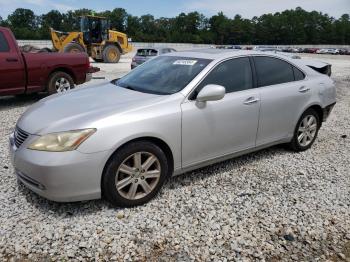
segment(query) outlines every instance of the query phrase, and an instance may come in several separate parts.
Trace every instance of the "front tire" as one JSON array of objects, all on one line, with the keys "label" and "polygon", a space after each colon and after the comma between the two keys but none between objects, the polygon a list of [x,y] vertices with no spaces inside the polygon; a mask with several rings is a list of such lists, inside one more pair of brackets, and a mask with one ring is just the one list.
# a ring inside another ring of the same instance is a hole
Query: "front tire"
[{"label": "front tire", "polygon": [[69,43],[64,47],[63,52],[66,53],[80,53],[85,52],[85,51],[84,47],[77,43],[71,42],[73,43]]},{"label": "front tire", "polygon": [[118,48],[114,45],[109,45],[105,47],[103,51],[103,61],[106,63],[118,63],[120,59],[121,55],[121,54]]},{"label": "front tire", "polygon": [[167,158],[161,148],[151,142],[145,141],[139,141],[137,142],[132,142],[118,150],[110,159],[106,165],[102,180],[102,188],[103,196],[111,203],[116,206],[123,207],[130,207],[144,204],[152,199],[158,193],[168,176],[169,166]]},{"label": "front tire", "polygon": [[289,145],[291,149],[297,152],[305,151],[310,148],[313,144],[318,134],[319,129],[321,125],[321,121],[319,116],[314,109],[310,108],[303,113],[298,122],[295,128],[294,135],[292,140]]}]

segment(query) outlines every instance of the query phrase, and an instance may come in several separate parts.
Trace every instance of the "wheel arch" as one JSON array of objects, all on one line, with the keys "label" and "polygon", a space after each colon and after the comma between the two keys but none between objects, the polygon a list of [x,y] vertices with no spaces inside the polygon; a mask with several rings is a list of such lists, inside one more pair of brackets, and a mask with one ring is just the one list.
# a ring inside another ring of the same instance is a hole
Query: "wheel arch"
[{"label": "wheel arch", "polygon": [[[124,147],[131,143],[145,141],[153,143],[161,148],[165,154],[167,159],[169,163],[169,169],[168,176],[170,177],[174,170],[174,158],[173,153],[169,145],[163,140],[157,137],[151,136],[144,136],[140,137],[134,138],[123,143],[114,150],[113,151],[109,156],[106,162],[105,162],[101,176],[101,185],[102,185],[103,181],[104,175],[107,165],[115,153],[123,147]],[[101,186],[101,190],[102,190],[102,186]]]},{"label": "wheel arch", "polygon": [[46,83],[46,89],[48,88],[48,84],[52,75],[57,72],[62,72],[66,73],[72,77],[74,83],[77,84],[77,80],[76,76],[73,71],[69,68],[65,67],[57,67],[50,71],[50,74],[49,72],[48,77]]},{"label": "wheel arch", "polygon": [[323,119],[323,110],[321,106],[322,105],[316,104],[312,104],[308,106],[307,106],[301,113],[298,118],[298,120],[299,120],[302,114],[306,111],[310,109],[311,109],[315,110],[318,115],[320,122],[320,126],[322,125]]}]

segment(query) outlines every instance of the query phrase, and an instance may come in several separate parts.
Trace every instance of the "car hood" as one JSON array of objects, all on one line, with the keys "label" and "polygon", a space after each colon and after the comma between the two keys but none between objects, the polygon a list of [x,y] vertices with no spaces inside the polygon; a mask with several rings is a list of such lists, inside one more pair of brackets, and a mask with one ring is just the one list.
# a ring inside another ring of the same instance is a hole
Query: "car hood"
[{"label": "car hood", "polygon": [[58,132],[83,128],[92,128],[95,126],[89,126],[89,124],[108,116],[112,115],[125,113],[132,110],[141,109],[153,105],[159,101],[164,100],[164,96],[144,93],[126,89],[110,83],[90,86],[75,89],[62,95],[54,95],[43,99],[33,105],[22,115],[17,124],[17,126],[28,133],[40,135],[54,132]]}]

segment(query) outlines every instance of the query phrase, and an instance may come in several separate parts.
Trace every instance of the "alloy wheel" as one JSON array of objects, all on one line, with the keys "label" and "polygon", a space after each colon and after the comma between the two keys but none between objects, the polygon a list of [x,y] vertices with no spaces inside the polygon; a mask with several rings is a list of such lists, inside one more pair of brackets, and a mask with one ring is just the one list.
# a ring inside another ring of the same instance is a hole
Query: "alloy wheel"
[{"label": "alloy wheel", "polygon": [[309,145],[314,139],[317,132],[317,128],[318,126],[316,117],[312,115],[306,115],[300,123],[298,130],[297,136],[298,142],[301,146],[305,147]]},{"label": "alloy wheel", "polygon": [[130,200],[134,200],[142,198],[146,196],[152,192],[157,185],[159,181],[161,174],[161,167],[159,159],[153,154],[148,152],[136,152],[125,159],[119,167],[116,174],[115,181],[115,185],[118,192],[121,196],[125,198]]},{"label": "alloy wheel", "polygon": [[69,81],[65,78],[61,77],[62,78],[57,79],[55,83],[55,86],[57,93],[63,93],[69,90],[70,90],[70,85]]}]

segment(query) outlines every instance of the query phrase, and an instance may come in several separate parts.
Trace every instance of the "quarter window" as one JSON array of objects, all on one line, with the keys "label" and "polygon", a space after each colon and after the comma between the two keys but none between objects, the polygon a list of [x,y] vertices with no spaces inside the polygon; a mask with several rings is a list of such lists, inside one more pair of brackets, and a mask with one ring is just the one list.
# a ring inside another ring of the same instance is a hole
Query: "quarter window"
[{"label": "quarter window", "polygon": [[0,52],[8,52],[9,50],[9,46],[7,41],[3,33],[1,31],[0,33]]},{"label": "quarter window", "polygon": [[214,68],[204,80],[200,84],[197,89],[197,93],[205,86],[209,84],[215,84],[223,86],[226,88],[226,93],[229,93],[249,89],[253,87],[252,74],[249,58],[245,57],[246,58],[238,58],[230,60],[223,62]]},{"label": "quarter window", "polygon": [[260,87],[274,85],[294,81],[294,75],[292,65],[282,60],[276,58],[266,57],[254,57],[255,64],[257,73],[258,85]]},{"label": "quarter window", "polygon": [[304,73],[297,68],[293,66],[293,69],[295,81],[299,81],[304,79],[305,77]]}]

